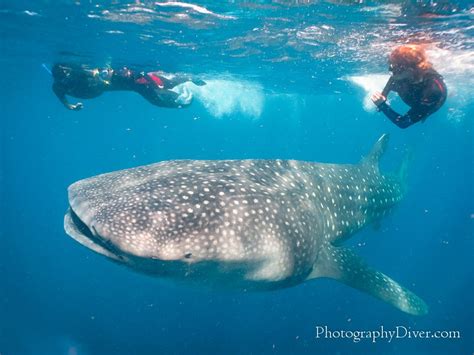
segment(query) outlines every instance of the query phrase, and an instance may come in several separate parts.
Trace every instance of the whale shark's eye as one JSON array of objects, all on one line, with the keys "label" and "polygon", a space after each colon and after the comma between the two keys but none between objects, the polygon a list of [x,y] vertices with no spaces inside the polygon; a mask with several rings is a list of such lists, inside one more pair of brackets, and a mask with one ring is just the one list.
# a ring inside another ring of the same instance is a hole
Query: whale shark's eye
[{"label": "whale shark's eye", "polygon": [[192,253],[187,253],[183,256],[187,259],[188,259],[192,257]]}]

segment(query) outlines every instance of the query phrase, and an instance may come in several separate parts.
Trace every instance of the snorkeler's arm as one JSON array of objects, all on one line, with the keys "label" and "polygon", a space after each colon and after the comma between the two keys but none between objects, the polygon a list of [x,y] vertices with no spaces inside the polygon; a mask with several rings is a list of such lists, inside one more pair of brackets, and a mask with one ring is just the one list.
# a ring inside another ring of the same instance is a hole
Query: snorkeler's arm
[{"label": "snorkeler's arm", "polygon": [[371,97],[371,99],[376,106],[378,111],[382,110],[380,108],[381,104],[385,103],[387,99],[387,96],[392,89],[392,88],[394,81],[392,75],[389,79],[382,92],[375,92]]},{"label": "snorkeler's arm", "polygon": [[416,123],[427,118],[430,114],[434,112],[431,107],[427,106],[426,107],[420,106],[415,108],[411,108],[405,115],[401,115],[396,112],[385,102],[378,105],[378,109],[386,115],[394,124],[403,129],[408,127],[415,123]]},{"label": "snorkeler's arm", "polygon": [[384,101],[377,105],[378,110],[383,112],[394,124],[401,128],[406,128],[417,122],[422,121],[439,109],[445,102],[447,94],[446,88],[442,79],[436,78],[428,88],[424,91],[423,96],[418,105],[411,107],[409,111],[404,115],[401,115],[396,112]]},{"label": "snorkeler's arm", "polygon": [[83,108],[83,104],[79,102],[75,104],[72,104],[68,102],[66,96],[65,91],[61,89],[59,85],[53,84],[53,90],[56,95],[60,101],[67,109],[72,110],[79,110]]},{"label": "snorkeler's arm", "polygon": [[389,93],[392,89],[392,86],[394,81],[393,76],[390,76],[390,77],[382,92],[382,95],[386,98]]},{"label": "snorkeler's arm", "polygon": [[60,101],[65,107],[69,108],[69,102],[67,101],[65,93],[58,85],[55,84],[54,83],[52,88],[57,97]]}]

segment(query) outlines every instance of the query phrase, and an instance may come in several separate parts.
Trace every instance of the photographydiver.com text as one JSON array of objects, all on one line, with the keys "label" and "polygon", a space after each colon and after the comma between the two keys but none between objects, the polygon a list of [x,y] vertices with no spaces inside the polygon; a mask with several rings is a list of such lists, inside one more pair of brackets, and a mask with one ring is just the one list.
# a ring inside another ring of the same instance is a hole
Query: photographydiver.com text
[{"label": "photographydiver.com text", "polygon": [[389,329],[382,326],[374,330],[335,330],[331,329],[327,326],[316,326],[316,339],[332,339],[336,340],[345,339],[357,343],[363,340],[368,340],[375,344],[378,341],[386,341],[390,343],[392,340],[403,339],[460,339],[461,337],[460,331],[452,330],[414,330],[409,327],[403,326],[399,326]]}]

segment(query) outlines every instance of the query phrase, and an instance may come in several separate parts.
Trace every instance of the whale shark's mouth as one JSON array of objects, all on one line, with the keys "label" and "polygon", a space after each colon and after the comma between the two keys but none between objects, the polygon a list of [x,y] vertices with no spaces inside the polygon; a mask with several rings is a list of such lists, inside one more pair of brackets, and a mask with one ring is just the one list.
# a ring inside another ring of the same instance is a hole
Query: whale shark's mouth
[{"label": "whale shark's mouth", "polygon": [[105,241],[86,225],[74,211],[70,207],[65,215],[64,221],[64,225],[66,233],[79,243],[88,248],[100,254],[119,262],[123,262],[124,258],[118,249]]}]

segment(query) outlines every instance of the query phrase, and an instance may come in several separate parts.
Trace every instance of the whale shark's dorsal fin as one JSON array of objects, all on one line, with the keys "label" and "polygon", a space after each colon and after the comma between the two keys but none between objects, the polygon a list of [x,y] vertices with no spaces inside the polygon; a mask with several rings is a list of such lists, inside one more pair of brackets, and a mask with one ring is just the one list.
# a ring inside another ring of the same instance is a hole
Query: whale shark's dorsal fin
[{"label": "whale shark's dorsal fin", "polygon": [[381,157],[385,152],[388,144],[389,139],[389,135],[387,134],[383,134],[377,141],[372,148],[372,149],[368,155],[361,160],[361,164],[364,165],[369,165],[374,167],[378,169],[379,163],[379,161]]},{"label": "whale shark's dorsal fin", "polygon": [[367,293],[388,303],[407,313],[415,315],[425,315],[428,311],[428,307],[425,302],[413,293],[406,289],[384,274],[370,267],[358,256],[349,249],[344,247],[337,247],[327,244],[318,255],[318,259],[311,273],[307,278],[307,280],[315,278],[326,277],[335,279],[347,285]]}]

